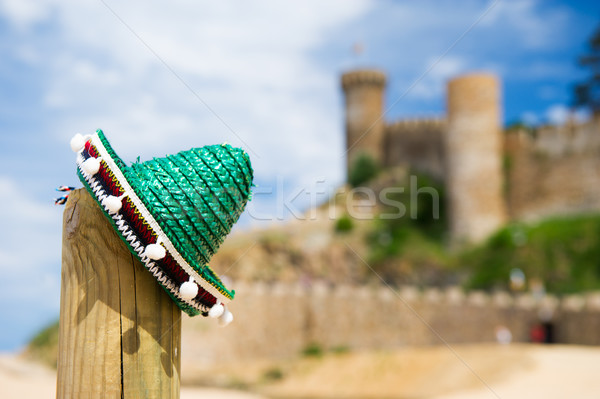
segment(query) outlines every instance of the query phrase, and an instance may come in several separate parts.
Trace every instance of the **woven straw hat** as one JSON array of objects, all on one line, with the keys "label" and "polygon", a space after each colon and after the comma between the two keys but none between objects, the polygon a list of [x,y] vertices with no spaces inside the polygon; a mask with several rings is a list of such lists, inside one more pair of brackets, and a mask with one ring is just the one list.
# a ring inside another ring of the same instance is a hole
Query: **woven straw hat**
[{"label": "woven straw hat", "polygon": [[71,141],[71,147],[77,154],[77,172],[80,179],[102,209],[132,253],[139,259],[182,310],[191,316],[200,314],[219,318],[221,324],[227,324],[234,318],[225,306],[234,296],[235,292],[227,288],[207,264],[238,219],[251,195],[253,173],[248,155],[242,150],[226,144],[207,146],[128,166],[115,153],[102,131],[98,130],[95,134],[86,136],[76,135]]}]

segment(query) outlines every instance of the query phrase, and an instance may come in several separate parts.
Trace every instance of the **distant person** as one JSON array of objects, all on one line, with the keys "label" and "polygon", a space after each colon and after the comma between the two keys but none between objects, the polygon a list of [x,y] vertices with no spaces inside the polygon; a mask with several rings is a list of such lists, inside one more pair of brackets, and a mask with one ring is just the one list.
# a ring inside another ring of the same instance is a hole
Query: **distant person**
[{"label": "distant person", "polygon": [[537,323],[531,328],[530,333],[530,339],[532,343],[545,343],[546,341],[546,331],[543,325],[539,323]]},{"label": "distant person", "polygon": [[512,341],[512,334],[510,330],[505,326],[503,325],[499,325],[501,326],[496,327],[496,339],[499,344],[503,345],[507,345],[511,343]]},{"label": "distant person", "polygon": [[544,331],[544,340],[543,342],[547,344],[551,344],[555,343],[554,330],[554,326],[552,322],[548,321],[549,322],[543,322],[541,325]]},{"label": "distant person", "polygon": [[550,344],[555,343],[554,325],[553,321],[554,309],[547,307],[549,308],[541,308],[538,313],[538,316],[540,321],[540,325],[544,332],[543,343]]}]

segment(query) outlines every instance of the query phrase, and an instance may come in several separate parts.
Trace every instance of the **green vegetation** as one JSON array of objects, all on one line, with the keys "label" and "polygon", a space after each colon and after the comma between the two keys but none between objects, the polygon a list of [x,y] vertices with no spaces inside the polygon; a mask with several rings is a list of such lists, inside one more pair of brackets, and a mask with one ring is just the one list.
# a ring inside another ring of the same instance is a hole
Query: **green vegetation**
[{"label": "green vegetation", "polygon": [[303,349],[302,354],[307,357],[318,357],[322,356],[324,351],[323,350],[322,346],[317,343],[313,342],[308,345]]},{"label": "green vegetation", "polygon": [[271,382],[281,380],[284,378],[284,372],[278,367],[272,367],[265,371],[263,375],[263,379],[267,382]]},{"label": "green vegetation", "polygon": [[57,368],[58,344],[59,326],[57,321],[46,327],[33,337],[26,350],[27,357],[28,356],[54,368]]},{"label": "green vegetation", "polygon": [[[369,262],[377,273],[389,283],[435,284],[439,278],[443,278],[448,262],[444,241],[447,228],[445,205],[445,195],[443,186],[431,178],[423,175],[411,175],[406,185],[390,188],[382,198],[384,206],[382,211],[374,222],[373,227],[366,239],[370,249]],[[424,274],[431,275],[425,279]]]},{"label": "green vegetation", "polygon": [[457,253],[449,251],[444,241],[445,221],[441,218],[435,223],[426,214],[417,213],[424,219],[400,218],[387,220],[380,216],[374,223],[367,240],[370,249],[369,260],[373,268],[388,284],[442,285],[460,283],[467,289],[509,290],[510,271],[516,268],[523,270],[528,282],[537,281],[542,283],[547,291],[556,294],[563,294],[600,289],[600,215],[590,215],[547,220],[534,224],[512,224],[500,230],[484,243]]},{"label": "green vegetation", "polygon": [[330,348],[326,350],[319,344],[314,342],[306,346],[302,351],[302,355],[305,357],[322,357],[327,353],[331,353],[340,355],[352,352],[351,351],[350,347],[346,345],[335,346]]},{"label": "green vegetation", "polygon": [[[509,272],[515,268],[521,269],[529,282],[537,281],[542,283],[547,291],[558,294],[600,289],[600,215],[588,215],[548,220],[534,224],[515,224],[507,226],[499,231],[483,244],[458,252],[448,250],[445,236],[447,229],[444,206],[445,202],[443,186],[425,176],[412,176],[402,190],[391,191],[383,203],[387,205],[374,221],[366,238],[369,250],[368,261],[373,270],[389,284],[442,285],[462,283],[467,289],[509,289]],[[365,278],[379,278],[366,269]]]},{"label": "green vegetation", "polygon": [[505,154],[503,158],[503,160],[502,165],[505,176],[509,173],[513,166],[513,158],[509,154]]},{"label": "green vegetation", "polygon": [[349,232],[353,229],[354,225],[352,218],[348,215],[344,215],[339,218],[336,221],[335,227],[335,231],[338,233],[344,233]]},{"label": "green vegetation", "polygon": [[536,127],[521,120],[517,120],[507,124],[504,131],[506,134],[520,131],[524,131],[526,133],[530,136],[534,138],[536,137]]},{"label": "green vegetation", "polygon": [[460,255],[461,268],[469,273],[466,288],[489,289],[508,289],[510,269],[517,268],[523,270],[528,280],[537,280],[543,282],[547,291],[559,294],[600,289],[600,215],[547,220],[533,225],[518,224],[505,227],[494,235],[484,244]]},{"label": "green vegetation", "polygon": [[579,66],[585,69],[587,73],[586,79],[575,84],[574,89],[574,93],[573,105],[576,107],[584,107],[589,109],[594,113],[600,112],[600,26],[598,26],[588,41],[588,53],[579,57],[578,62]]},{"label": "green vegetation", "polygon": [[380,170],[380,167],[373,157],[366,153],[360,153],[354,160],[349,169],[348,176],[348,183],[353,187],[357,187],[363,185],[377,176]]}]

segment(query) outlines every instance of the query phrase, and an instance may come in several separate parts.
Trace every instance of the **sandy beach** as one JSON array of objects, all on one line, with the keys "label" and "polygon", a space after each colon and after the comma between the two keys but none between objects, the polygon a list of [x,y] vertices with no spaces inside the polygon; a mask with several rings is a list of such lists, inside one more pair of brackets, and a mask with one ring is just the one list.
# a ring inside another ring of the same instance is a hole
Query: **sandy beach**
[{"label": "sandy beach", "polygon": [[[600,347],[515,345],[504,347],[497,345],[470,345],[455,348],[455,353],[444,347],[408,348],[386,354],[362,353],[300,361],[281,381],[258,387],[265,396],[240,391],[212,388],[183,386],[181,390],[181,399],[260,399],[272,396],[295,398],[324,398],[343,397],[354,398],[381,397],[447,399],[489,399],[493,398],[512,399],[538,398],[553,399],[575,398],[580,399],[597,399],[600,395],[600,381],[597,377],[597,367],[600,362]],[[2,354],[0,358],[0,396],[4,399],[26,399],[53,398],[55,394],[55,371],[12,354]]]},{"label": "sandy beach", "polygon": [[[56,375],[55,371],[41,365],[25,360],[18,356],[13,354],[0,354],[0,398],[5,399],[29,399],[54,398],[56,395]],[[209,388],[187,387],[182,387],[181,392],[181,399],[261,399],[262,397],[254,394],[230,390]]]},{"label": "sandy beach", "polygon": [[556,399],[574,398],[581,399],[595,399],[600,397],[600,380],[597,376],[597,368],[600,363],[600,348],[559,346],[561,347],[536,347],[526,352],[531,352],[531,363],[525,370],[507,375],[506,377],[490,384],[486,387],[482,382],[480,387],[437,397],[436,399],[490,399],[495,398],[510,399],[533,398]]}]

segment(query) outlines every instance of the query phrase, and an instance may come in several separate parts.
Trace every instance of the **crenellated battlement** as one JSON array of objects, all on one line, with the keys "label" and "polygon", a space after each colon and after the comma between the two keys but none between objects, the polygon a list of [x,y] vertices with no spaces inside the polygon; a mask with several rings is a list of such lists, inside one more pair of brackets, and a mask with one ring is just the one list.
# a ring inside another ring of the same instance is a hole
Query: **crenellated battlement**
[{"label": "crenellated battlement", "polygon": [[329,303],[334,298],[341,300],[354,297],[357,301],[363,300],[375,303],[382,302],[400,301],[409,304],[443,304],[453,306],[470,306],[501,309],[512,308],[522,310],[536,310],[545,309],[554,312],[562,311],[589,312],[596,312],[600,314],[600,292],[595,291],[584,293],[562,296],[540,293],[499,291],[489,292],[477,290],[471,291],[465,291],[459,286],[449,286],[444,288],[430,287],[423,288],[411,285],[406,285],[391,289],[387,286],[356,286],[341,284],[336,285],[326,283],[322,281],[315,281],[309,284],[303,283],[291,283],[276,281],[271,283],[238,281],[236,285],[236,292],[243,292],[245,296],[258,297],[265,296],[287,298],[310,298],[311,301]]},{"label": "crenellated battlement", "polygon": [[[324,349],[344,347],[351,349],[392,349],[407,346],[441,344],[440,337],[447,343],[476,342],[496,342],[496,330],[501,326],[511,330],[513,342],[529,342],[531,327],[540,322],[540,314],[553,323],[556,341],[562,343],[592,345],[600,345],[600,336],[597,332],[600,325],[600,292],[562,297],[504,292],[487,293],[479,291],[465,292],[458,287],[420,289],[413,286],[404,287],[331,285],[320,282],[304,283],[239,283],[235,284],[237,298],[230,306],[238,319],[224,330],[202,318],[186,318],[183,340],[196,343],[185,347],[194,352],[185,352],[189,359],[207,359],[216,363],[259,357],[264,358],[288,358],[297,355],[310,344],[318,344]],[[269,333],[269,340],[264,340],[265,332]]]},{"label": "crenellated battlement", "polygon": [[386,83],[386,75],[382,71],[372,70],[357,70],[342,74],[342,88],[346,91],[350,88],[354,86],[361,85],[371,85],[384,87]]},{"label": "crenellated battlement", "polygon": [[423,133],[427,133],[433,130],[445,130],[447,121],[444,117],[437,117],[429,118],[423,117],[425,118],[410,118],[398,120],[390,123],[386,126],[386,130],[391,134],[396,134],[401,135],[407,132],[422,131]]},{"label": "crenellated battlement", "polygon": [[511,140],[511,146],[508,150],[533,151],[554,157],[558,157],[575,153],[585,154],[591,151],[596,151],[600,150],[600,130],[599,121],[594,119],[583,122],[568,121],[561,125],[545,125],[533,128],[528,131],[523,128],[506,132],[507,140]]}]

